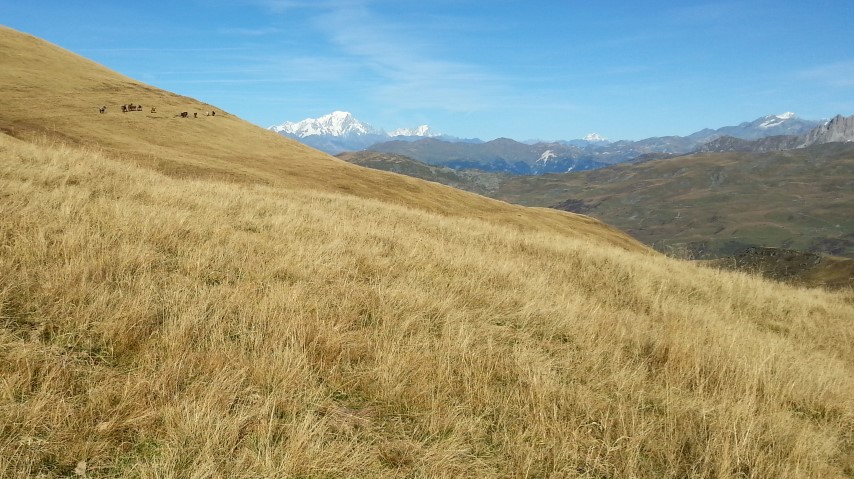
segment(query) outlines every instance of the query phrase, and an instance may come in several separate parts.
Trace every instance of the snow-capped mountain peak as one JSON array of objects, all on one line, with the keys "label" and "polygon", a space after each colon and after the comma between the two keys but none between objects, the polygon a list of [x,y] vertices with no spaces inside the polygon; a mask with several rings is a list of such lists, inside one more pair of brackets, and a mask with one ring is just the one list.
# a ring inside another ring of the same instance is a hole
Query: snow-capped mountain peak
[{"label": "snow-capped mountain peak", "polygon": [[301,138],[316,135],[326,135],[340,137],[356,136],[374,134],[383,134],[382,131],[374,128],[370,125],[357,120],[351,113],[342,111],[336,111],[315,119],[310,118],[297,122],[285,122],[281,124],[270,127],[270,129],[279,133],[284,133]]},{"label": "snow-capped mountain peak", "polygon": [[269,129],[278,133],[297,138],[305,138],[311,136],[324,136],[345,138],[371,135],[385,137],[435,137],[440,135],[433,132],[428,125],[421,125],[415,128],[399,128],[388,134],[384,131],[376,128],[355,118],[351,113],[343,111],[336,111],[315,119],[310,118],[297,122],[287,121],[283,123],[269,127]]},{"label": "snow-capped mountain peak", "polygon": [[427,125],[421,125],[415,128],[400,128],[393,131],[388,136],[394,137],[398,136],[415,137],[433,137],[438,135],[432,132],[431,128]]},{"label": "snow-capped mountain peak", "polygon": [[608,139],[602,136],[597,133],[591,133],[586,135],[583,139],[584,141],[593,142],[603,142],[608,141]]},{"label": "snow-capped mountain peak", "polygon": [[355,118],[351,113],[343,111],[335,111],[329,114],[314,119],[310,118],[297,122],[288,121],[267,128],[284,136],[294,139],[331,154],[336,154],[346,151],[354,151],[367,148],[374,144],[388,141],[392,139],[403,141],[414,141],[421,138],[429,138],[442,136],[433,132],[428,125],[422,125],[415,128],[402,128],[394,130],[390,134],[383,130],[374,127]]}]

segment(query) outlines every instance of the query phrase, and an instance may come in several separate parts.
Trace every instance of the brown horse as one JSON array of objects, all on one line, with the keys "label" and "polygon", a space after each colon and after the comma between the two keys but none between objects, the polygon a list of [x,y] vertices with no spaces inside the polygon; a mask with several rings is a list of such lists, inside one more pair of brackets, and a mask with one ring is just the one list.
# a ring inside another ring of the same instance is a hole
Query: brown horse
[{"label": "brown horse", "polygon": [[188,116],[188,112],[184,111],[186,112],[183,112],[179,115],[183,118],[187,118]]},{"label": "brown horse", "polygon": [[105,106],[103,106],[99,108],[99,113],[103,114],[106,113],[107,107]]}]

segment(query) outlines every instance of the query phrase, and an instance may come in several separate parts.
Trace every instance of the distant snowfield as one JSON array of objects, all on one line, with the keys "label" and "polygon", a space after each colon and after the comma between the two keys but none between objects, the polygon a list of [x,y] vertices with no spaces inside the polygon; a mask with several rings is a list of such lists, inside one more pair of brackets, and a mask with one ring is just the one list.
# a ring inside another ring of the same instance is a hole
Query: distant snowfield
[{"label": "distant snowfield", "polygon": [[346,137],[372,135],[391,137],[405,136],[410,137],[430,137],[439,136],[427,125],[421,125],[415,128],[398,128],[389,133],[356,119],[350,112],[336,111],[315,119],[310,118],[297,122],[288,121],[269,127],[269,129],[278,133],[283,133],[301,138],[323,135],[337,137]]},{"label": "distant snowfield", "polygon": [[796,114],[792,112],[786,112],[779,115],[776,115],[764,122],[759,125],[760,128],[769,128],[781,125],[784,121],[789,120],[796,117]]}]

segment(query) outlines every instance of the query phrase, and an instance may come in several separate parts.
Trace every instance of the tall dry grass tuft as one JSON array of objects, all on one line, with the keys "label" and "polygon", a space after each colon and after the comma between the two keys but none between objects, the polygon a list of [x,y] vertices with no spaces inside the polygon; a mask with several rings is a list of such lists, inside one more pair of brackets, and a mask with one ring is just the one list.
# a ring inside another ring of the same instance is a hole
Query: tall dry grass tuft
[{"label": "tall dry grass tuft", "polygon": [[410,477],[785,478],[854,476],[854,309],[850,294],[790,288],[741,274],[709,270],[667,258],[634,253],[576,236],[528,233],[477,219],[453,218],[345,195],[170,178],[104,158],[96,152],[53,145],[32,145],[0,137],[0,477],[58,477],[72,475],[81,464],[87,477]]}]

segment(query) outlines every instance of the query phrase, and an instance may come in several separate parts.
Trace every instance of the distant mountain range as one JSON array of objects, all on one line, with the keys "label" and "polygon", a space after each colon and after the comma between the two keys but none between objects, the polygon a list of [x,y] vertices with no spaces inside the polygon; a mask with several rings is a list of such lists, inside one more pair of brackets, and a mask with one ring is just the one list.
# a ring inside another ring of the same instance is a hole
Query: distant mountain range
[{"label": "distant mountain range", "polygon": [[[701,130],[685,137],[677,136],[654,137],[636,141],[623,140],[611,142],[594,133],[578,140],[524,144],[505,138],[477,144],[462,144],[436,139],[418,139],[414,141],[391,141],[369,146],[370,150],[407,156],[428,164],[458,168],[474,168],[492,172],[505,172],[515,174],[540,174],[590,170],[613,164],[647,160],[660,157],[686,154],[703,149],[704,145],[714,141],[711,151],[775,151],[798,146],[803,143],[800,138],[822,123],[803,119],[789,112],[780,115],[769,115],[735,126]],[[789,143],[765,139],[787,137]],[[740,149],[734,149],[733,142],[738,144]]]},{"label": "distant mountain range", "polygon": [[779,151],[812,144],[824,138],[838,138],[846,133],[810,133],[833,123],[828,132],[854,128],[840,116],[829,122],[806,120],[791,112],[765,116],[738,125],[697,131],[687,136],[661,136],[635,141],[627,140],[611,141],[593,132],[581,139],[550,142],[536,141],[523,142],[502,138],[486,142],[435,134],[426,124],[413,129],[403,128],[387,133],[358,120],[349,112],[334,112],[316,119],[308,119],[298,122],[285,122],[270,129],[332,154],[350,151],[368,150],[405,156],[427,164],[458,169],[478,169],[486,171],[528,175],[590,170],[613,164],[641,161],[662,157],[687,154],[695,151],[714,152],[736,151],[749,152]]}]

